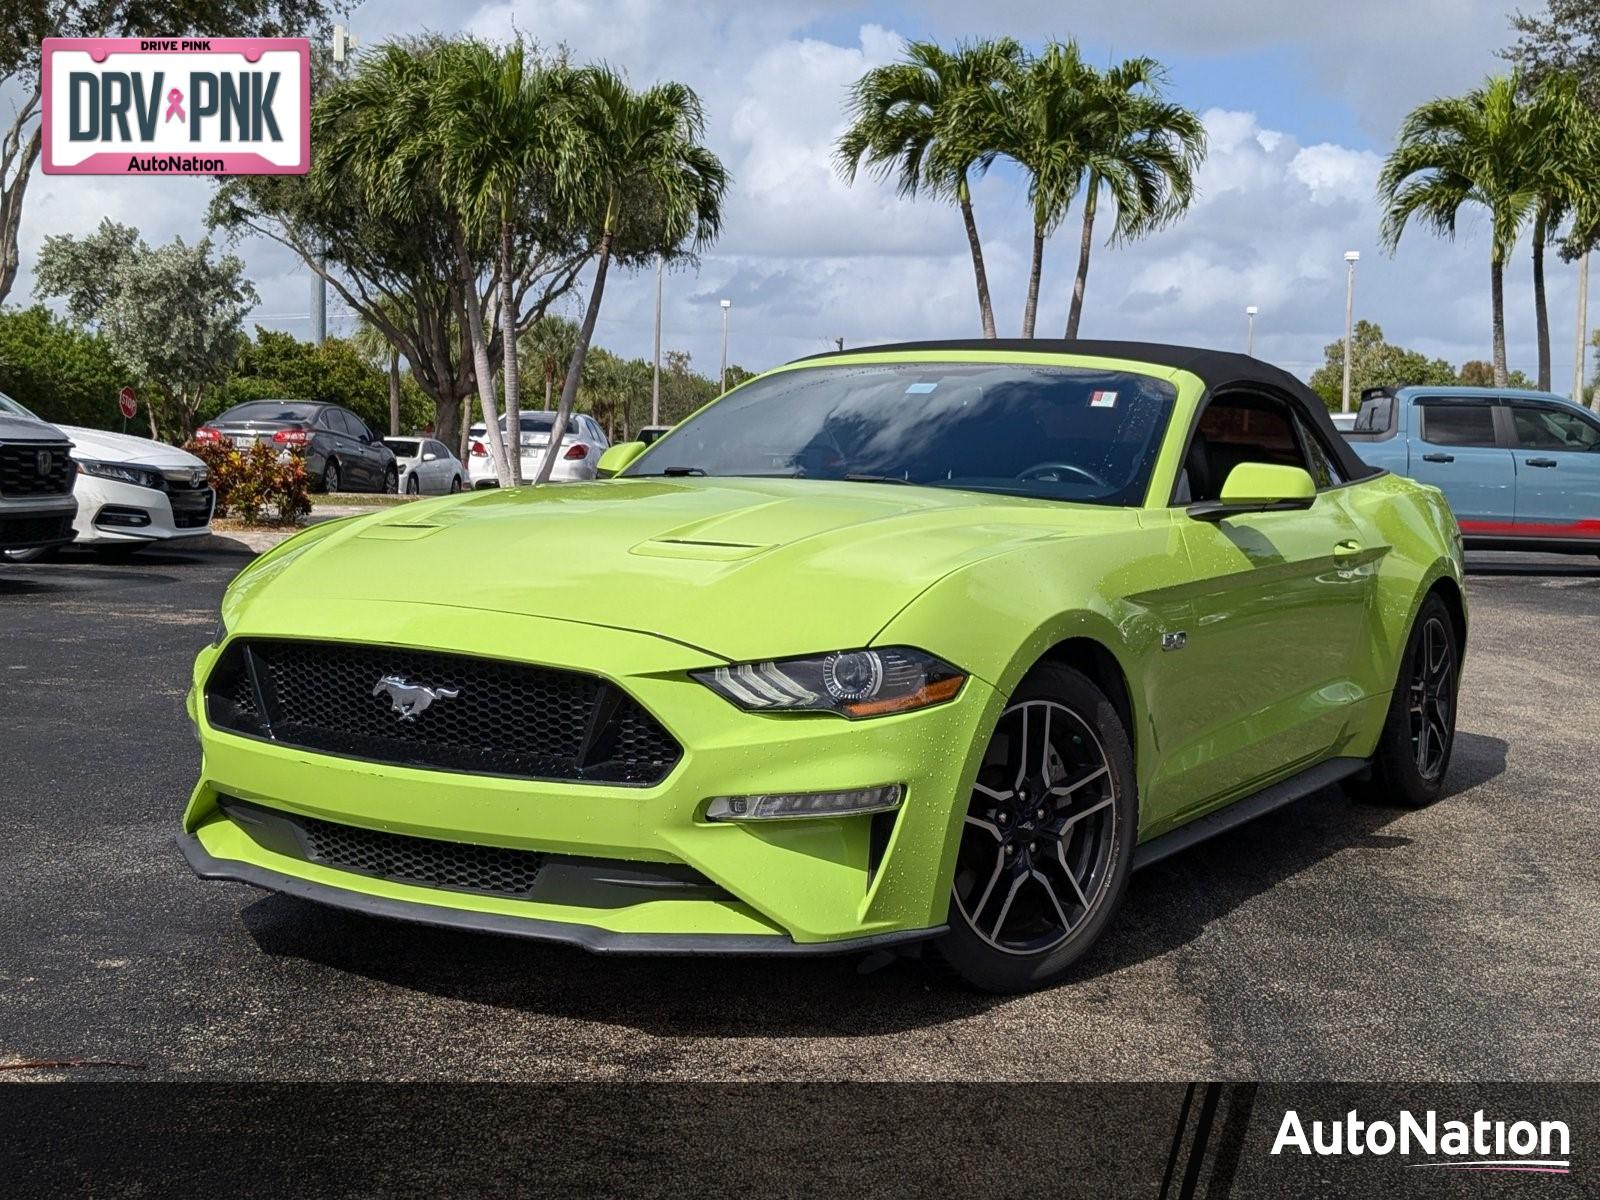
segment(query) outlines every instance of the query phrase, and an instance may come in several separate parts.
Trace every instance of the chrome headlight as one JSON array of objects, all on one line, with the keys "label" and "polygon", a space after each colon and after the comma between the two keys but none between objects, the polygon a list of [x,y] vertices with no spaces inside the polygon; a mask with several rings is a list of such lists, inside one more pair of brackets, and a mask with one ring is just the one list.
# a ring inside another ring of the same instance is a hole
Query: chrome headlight
[{"label": "chrome headlight", "polygon": [[160,489],[162,481],[162,474],[154,469],[119,463],[109,463],[90,460],[77,460],[78,467],[84,474],[123,482],[142,487]]},{"label": "chrome headlight", "polygon": [[966,674],[935,656],[906,646],[831,652],[816,656],[733,665],[693,673],[693,677],[743,709],[754,711],[826,711],[854,719],[908,711],[948,701],[959,692]]}]

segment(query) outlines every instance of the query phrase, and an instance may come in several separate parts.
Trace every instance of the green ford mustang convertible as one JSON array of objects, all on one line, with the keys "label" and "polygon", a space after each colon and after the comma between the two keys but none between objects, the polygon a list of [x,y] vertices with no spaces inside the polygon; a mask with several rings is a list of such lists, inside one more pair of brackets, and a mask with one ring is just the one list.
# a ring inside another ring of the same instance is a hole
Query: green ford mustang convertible
[{"label": "green ford mustang convertible", "polygon": [[1054,980],[1105,931],[1137,867],[1339,779],[1388,801],[1419,806],[1438,798],[1449,761],[1466,618],[1457,527],[1439,491],[1362,465],[1335,433],[1319,401],[1291,376],[1242,356],[1140,343],[993,341],[893,346],[801,360],[744,384],[649,446],[613,446],[597,482],[450,496],[313,527],[256,560],[227,591],[218,639],[198,656],[188,705],[203,747],[203,769],[183,819],[181,844],[194,870],[368,913],[631,953],[815,954],[913,946],[980,988],[1013,991]]}]

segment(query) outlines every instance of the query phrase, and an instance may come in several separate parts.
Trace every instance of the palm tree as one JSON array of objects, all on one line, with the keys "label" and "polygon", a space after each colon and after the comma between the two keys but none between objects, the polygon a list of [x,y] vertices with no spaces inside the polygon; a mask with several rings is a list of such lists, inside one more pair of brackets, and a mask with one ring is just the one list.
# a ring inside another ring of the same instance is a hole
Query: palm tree
[{"label": "palm tree", "polygon": [[1031,263],[1022,327],[1023,337],[1034,337],[1046,240],[1060,224],[1082,184],[1091,148],[1092,120],[1101,85],[1097,74],[1083,59],[1075,42],[1051,42],[1040,55],[1030,60],[1009,89],[1001,105],[1005,121],[998,145],[1027,172],[1033,235]]},{"label": "palm tree", "polygon": [[583,69],[574,89],[574,135],[568,159],[574,179],[583,181],[582,211],[591,216],[598,233],[594,281],[566,374],[549,445],[534,482],[547,483],[576,398],[586,353],[593,336],[614,247],[626,214],[650,222],[649,234],[663,252],[672,252],[687,241],[697,248],[709,244],[719,231],[729,174],[715,154],[701,144],[705,117],[697,94],[685,85],[665,82],[635,93],[618,74],[603,66]]},{"label": "palm tree", "polygon": [[996,330],[988,279],[971,197],[971,176],[984,173],[996,157],[995,140],[1006,86],[1022,68],[1023,51],[1013,38],[957,45],[953,53],[927,41],[908,44],[902,61],[870,70],[852,86],[848,108],[852,122],[837,144],[836,159],[841,174],[851,184],[864,164],[878,179],[897,174],[900,195],[912,197],[923,191],[955,201],[961,212],[972,258],[984,337],[995,338]]},{"label": "palm tree", "polygon": [[548,411],[552,407],[554,381],[570,360],[576,343],[577,327],[574,322],[558,316],[548,315],[540,318],[524,333],[520,350],[523,355],[536,363],[541,371],[544,383],[544,408]]},{"label": "palm tree", "polygon": [[1503,282],[1504,266],[1525,223],[1540,201],[1533,166],[1545,138],[1535,135],[1531,104],[1523,99],[1519,75],[1494,77],[1464,96],[1431,100],[1412,111],[1403,122],[1397,143],[1379,175],[1379,195],[1386,209],[1382,227],[1383,242],[1392,253],[1412,216],[1453,239],[1460,210],[1469,203],[1483,206],[1490,216],[1490,258],[1494,385],[1504,387],[1507,379]]},{"label": "palm tree", "polygon": [[[571,118],[577,73],[560,63],[547,66],[531,59],[520,40],[501,50],[473,41],[462,42],[453,73],[442,79],[433,103],[441,185],[465,215],[475,234],[495,246],[499,321],[503,354],[501,374],[507,426],[514,446],[519,443],[521,377],[515,336],[520,317],[518,309],[516,227],[522,211],[541,204],[557,206],[574,182],[569,174],[574,127]],[[510,484],[521,484],[521,455],[507,447]]]},{"label": "palm tree", "polygon": [[1086,175],[1079,257],[1065,334],[1070,339],[1078,336],[1099,198],[1103,187],[1117,208],[1112,241],[1132,240],[1181,217],[1195,196],[1194,173],[1205,157],[1206,139],[1203,123],[1194,112],[1164,99],[1165,69],[1152,58],[1138,57],[1123,61],[1097,77],[1086,116],[1088,125],[1083,166]]},{"label": "palm tree", "polygon": [[402,392],[401,388],[400,365],[401,353],[398,347],[370,321],[362,318],[351,339],[358,353],[374,365],[386,365],[388,376],[389,404],[389,434],[394,437],[400,434]]},{"label": "palm tree", "polygon": [[368,196],[383,202],[389,214],[401,219],[429,210],[434,202],[442,204],[455,253],[461,306],[490,448],[499,479],[511,479],[510,461],[499,429],[498,410],[477,284],[485,255],[479,228],[440,178],[439,99],[451,89],[453,76],[475,73],[482,46],[461,40],[421,39],[409,43],[389,43],[363,60],[355,75],[319,102],[313,128],[329,186],[346,173],[359,180]]}]

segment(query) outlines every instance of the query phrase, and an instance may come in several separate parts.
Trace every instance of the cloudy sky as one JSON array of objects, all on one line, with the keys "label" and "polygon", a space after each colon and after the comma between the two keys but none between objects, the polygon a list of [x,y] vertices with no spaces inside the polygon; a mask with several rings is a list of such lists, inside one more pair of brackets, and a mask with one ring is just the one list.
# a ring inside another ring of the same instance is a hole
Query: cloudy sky
[{"label": "cloudy sky", "polygon": [[[1243,348],[1246,304],[1259,305],[1256,352],[1304,377],[1343,330],[1344,251],[1361,250],[1356,315],[1380,322],[1390,339],[1457,362],[1489,355],[1488,254],[1484,221],[1470,218],[1453,244],[1416,230],[1392,259],[1378,250],[1374,176],[1405,111],[1425,99],[1470,87],[1498,66],[1494,51],[1511,40],[1505,0],[1140,0],[1114,5],[1057,0],[927,0],[886,3],[821,0],[539,0],[442,6],[433,0],[366,0],[349,21],[365,45],[397,34],[461,27],[490,37],[521,33],[623,68],[637,85],[674,77],[698,89],[710,114],[709,142],[731,168],[735,182],[723,238],[695,271],[668,276],[665,345],[689,350],[702,370],[716,369],[720,297],[733,300],[731,359],[755,370],[825,348],[837,336],[851,343],[978,334],[971,270],[957,210],[929,202],[907,203],[868,179],[846,188],[829,163],[847,85],[868,67],[894,59],[904,39],[1013,35],[1033,46],[1050,37],[1077,37],[1093,62],[1148,52],[1170,67],[1173,95],[1204,114],[1211,145],[1195,207],[1181,224],[1132,247],[1095,248],[1083,334]],[[39,177],[31,187],[23,220],[23,275],[12,299],[27,298],[33,257],[46,234],[88,230],[104,215],[139,226],[150,241],[198,237],[210,184],[201,180]],[[1003,332],[1017,331],[1030,241],[1022,189],[1013,172],[998,170],[978,187],[975,201]],[[309,273],[290,256],[267,243],[240,246],[262,297],[256,321],[307,336]],[[626,354],[649,355],[653,275],[617,279],[602,311],[598,342]],[[1058,334],[1064,323],[1077,242],[1070,222],[1046,255],[1040,333]],[[1511,365],[1534,369],[1531,279],[1524,247],[1507,279]],[[1557,262],[1550,271],[1557,388],[1569,385],[1576,271]],[[349,330],[353,319],[331,306],[330,329]]]}]

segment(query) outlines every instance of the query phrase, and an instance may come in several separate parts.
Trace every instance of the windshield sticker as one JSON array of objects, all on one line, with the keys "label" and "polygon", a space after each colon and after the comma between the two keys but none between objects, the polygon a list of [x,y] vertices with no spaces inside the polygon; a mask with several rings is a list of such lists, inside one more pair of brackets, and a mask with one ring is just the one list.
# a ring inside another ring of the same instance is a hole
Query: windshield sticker
[{"label": "windshield sticker", "polygon": [[909,385],[905,390],[905,394],[926,394],[934,392],[939,384],[932,382],[917,382]]},{"label": "windshield sticker", "polygon": [[1090,406],[1098,408],[1113,408],[1116,404],[1118,393],[1114,391],[1097,390],[1092,393],[1090,399]]}]

